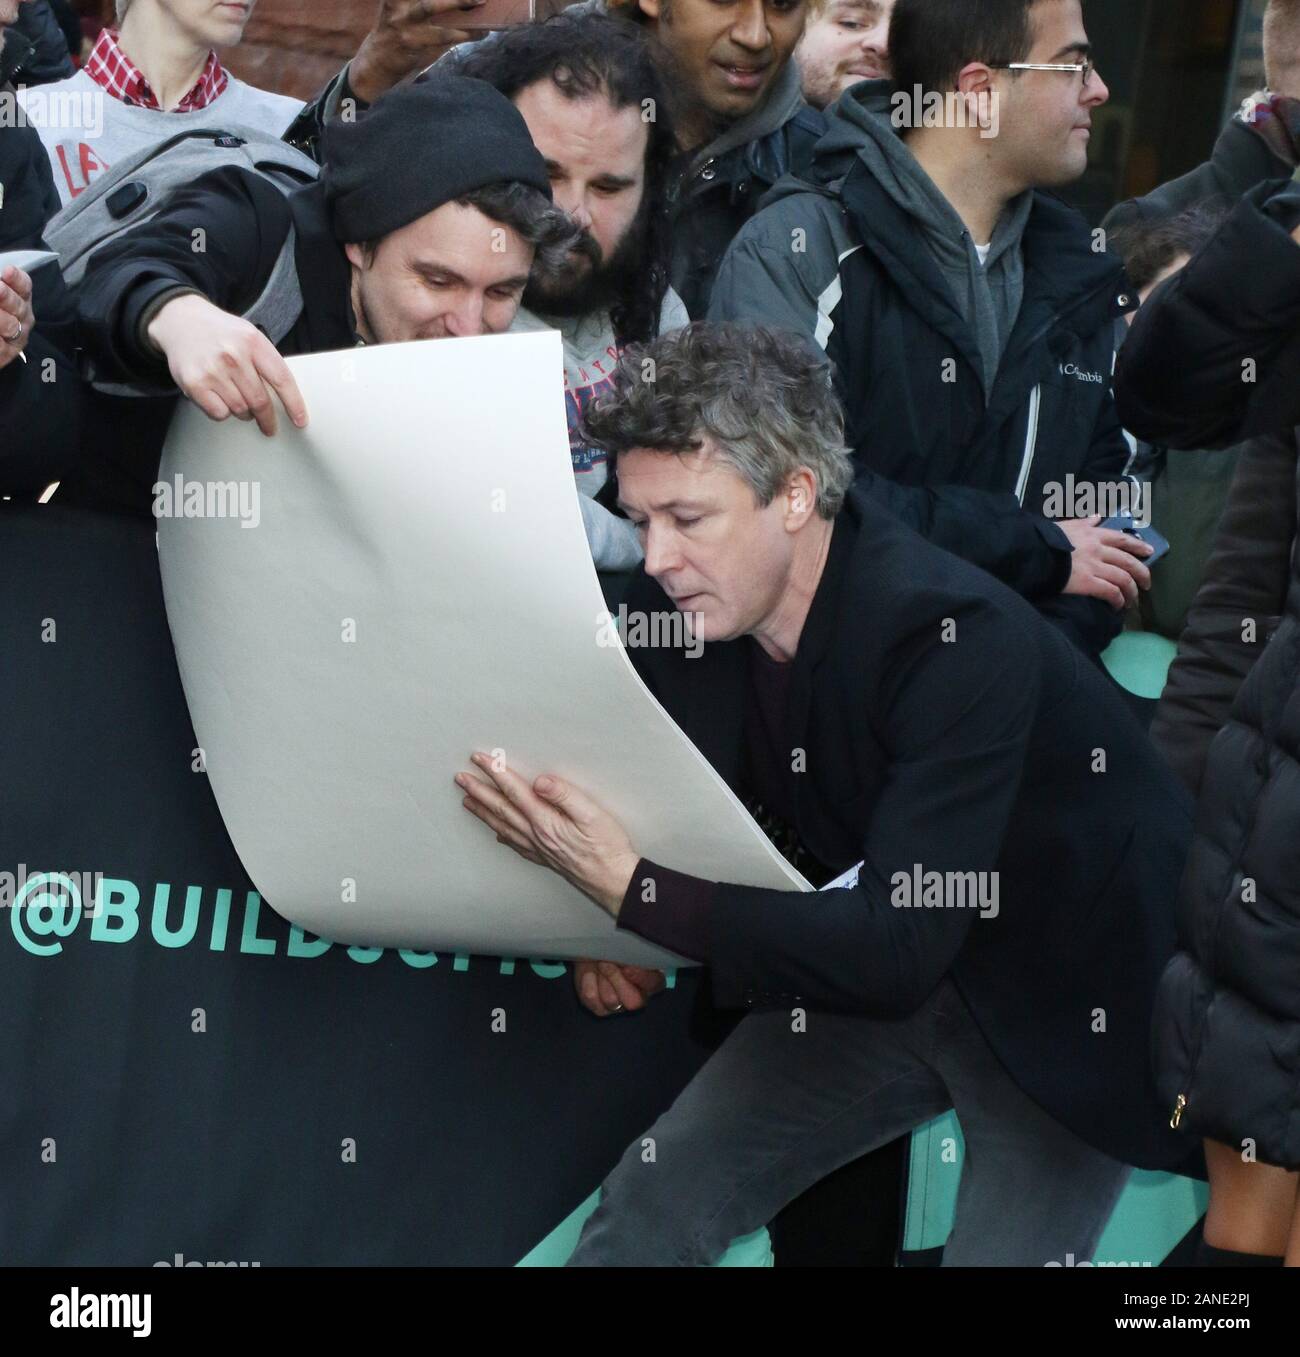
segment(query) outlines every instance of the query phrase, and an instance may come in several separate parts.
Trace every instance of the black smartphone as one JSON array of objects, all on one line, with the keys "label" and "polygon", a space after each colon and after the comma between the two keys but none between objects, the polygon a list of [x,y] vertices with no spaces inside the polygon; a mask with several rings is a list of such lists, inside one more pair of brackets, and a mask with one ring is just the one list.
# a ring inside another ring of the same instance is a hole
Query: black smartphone
[{"label": "black smartphone", "polygon": [[1171,544],[1155,528],[1139,526],[1131,514],[1124,513],[1108,519],[1101,524],[1103,528],[1122,532],[1139,538],[1154,549],[1153,554],[1143,560],[1143,564],[1149,567],[1160,561],[1171,550]]}]

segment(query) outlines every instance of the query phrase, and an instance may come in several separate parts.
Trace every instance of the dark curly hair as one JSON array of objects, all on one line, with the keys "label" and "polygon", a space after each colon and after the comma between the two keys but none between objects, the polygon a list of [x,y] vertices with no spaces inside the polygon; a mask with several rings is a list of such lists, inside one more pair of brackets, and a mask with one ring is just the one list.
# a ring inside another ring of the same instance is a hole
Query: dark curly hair
[{"label": "dark curly hair", "polygon": [[657,335],[662,305],[667,290],[670,235],[667,196],[668,173],[675,147],[666,94],[642,28],[628,21],[597,13],[562,13],[540,23],[518,25],[473,45],[457,60],[457,73],[486,81],[508,98],[547,78],[569,99],[603,95],[618,109],[633,106],[649,111],[645,179],[645,265],[611,309],[615,335],[620,344],[648,341]]}]

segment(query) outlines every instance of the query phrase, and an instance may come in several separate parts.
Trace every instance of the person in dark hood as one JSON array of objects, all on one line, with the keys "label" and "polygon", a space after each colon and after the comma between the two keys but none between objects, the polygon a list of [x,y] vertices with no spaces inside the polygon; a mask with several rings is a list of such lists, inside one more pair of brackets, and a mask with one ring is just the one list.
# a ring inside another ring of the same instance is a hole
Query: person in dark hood
[{"label": "person in dark hood", "polygon": [[997,575],[1061,624],[1086,652],[1097,656],[1121,629],[1122,609],[1150,584],[1143,543],[1099,526],[1131,491],[1121,480],[1130,455],[1109,393],[1116,319],[1132,305],[1118,259],[1099,251],[1083,219],[1045,191],[1076,180],[1086,169],[1091,115],[1109,96],[1093,62],[1078,0],[898,0],[889,34],[896,86],[870,81],[850,89],[830,111],[831,130],[818,145],[810,183],[787,180],[740,233],[722,265],[713,294],[712,318],[780,326],[803,334],[832,359],[860,472],[909,524],[931,540]]}]

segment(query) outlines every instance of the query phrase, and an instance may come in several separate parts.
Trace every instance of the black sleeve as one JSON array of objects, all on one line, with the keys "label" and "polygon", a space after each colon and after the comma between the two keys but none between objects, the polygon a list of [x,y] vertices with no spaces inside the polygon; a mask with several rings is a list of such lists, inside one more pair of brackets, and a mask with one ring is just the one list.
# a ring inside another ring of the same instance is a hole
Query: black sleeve
[{"label": "black sleeve", "polygon": [[80,338],[99,376],[122,381],[170,384],[165,361],[146,344],[140,330],[140,319],[154,298],[178,287],[193,288],[222,309],[238,315],[249,308],[263,290],[291,228],[288,203],[277,187],[254,173],[224,166],[174,193],[158,214],[93,253],[76,300]]},{"label": "black sleeve", "polygon": [[1102,224],[1107,231],[1114,231],[1140,222],[1165,219],[1175,216],[1196,204],[1208,201],[1234,203],[1262,182],[1290,174],[1296,167],[1282,160],[1254,128],[1235,117],[1224,129],[1217,140],[1210,160],[1183,176],[1159,187],[1147,195],[1121,203],[1111,210]]},{"label": "black sleeve", "polygon": [[1150,730],[1151,738],[1185,786],[1194,794],[1198,794],[1210,745],[1225,723],[1239,690],[1280,623],[1289,586],[1296,529],[1296,438],[1288,434],[1256,439],[1243,448],[1202,584],[1196,596]]},{"label": "black sleeve", "polygon": [[[82,384],[74,366],[74,317],[72,303],[57,264],[50,263],[32,271],[34,328],[25,350],[26,362],[17,358],[0,371],[0,494],[19,500],[37,495],[52,481],[65,479],[80,446]],[[34,129],[9,129],[0,143],[0,179],[5,191],[0,203],[0,250],[44,249],[43,224],[59,205],[46,156]]]},{"label": "black sleeve", "polygon": [[[1061,594],[1039,604],[1039,611],[1065,633],[1087,655],[1098,658],[1123,629],[1125,612],[1097,598]],[[1095,425],[1087,459],[1079,477],[1083,482],[1101,487],[1120,481],[1130,460],[1131,450],[1122,430],[1113,398],[1108,393],[1104,399]],[[1105,359],[1109,363],[1112,350],[1107,342]]]},{"label": "black sleeve", "polygon": [[66,355],[43,334],[38,292],[34,286],[34,310],[38,322],[25,351],[27,361],[13,360],[0,373],[0,495],[18,500],[34,498],[53,481],[67,480],[79,452],[81,433],[82,388],[80,376]]},{"label": "black sleeve", "polygon": [[910,880],[916,863],[928,871],[989,872],[995,868],[1018,791],[1039,696],[1038,669],[1025,663],[1026,634],[1005,613],[975,601],[957,618],[962,645],[942,645],[936,618],[922,618],[896,643],[881,691],[862,695],[879,730],[888,733],[889,780],[864,829],[859,880],[856,887],[802,894],[719,883],[707,915],[715,1001],[722,1007],[751,1006],[763,996],[776,1003],[796,998],[833,1010],[900,1018],[914,1011],[951,966],[971,927],[973,910],[895,908],[899,876]]},{"label": "black sleeve", "polygon": [[855,482],[901,521],[935,545],[987,571],[1027,599],[1037,601],[1057,595],[1069,578],[1071,545],[1056,525],[1022,508],[1013,494],[952,485],[933,487],[901,485],[860,466]]},{"label": "black sleeve", "polygon": [[1138,437],[1177,448],[1222,448],[1254,436],[1290,429],[1300,422],[1300,248],[1288,233],[1300,222],[1300,185],[1264,184],[1245,198],[1183,271],[1160,286],[1139,311],[1118,359],[1115,386],[1119,414],[1125,427]]},{"label": "black sleeve", "polygon": [[323,164],[321,145],[325,122],[344,115],[354,118],[368,109],[370,104],[356,96],[349,83],[350,62],[332,77],[315,98],[305,105],[283,135],[282,139],[317,162]]},{"label": "black sleeve", "polygon": [[[19,6],[16,28],[27,36],[34,46],[33,58],[24,66],[24,76],[28,84],[48,83],[71,77],[74,72],[70,49],[64,33],[47,0],[30,0]],[[80,51],[80,38],[76,48]]]}]

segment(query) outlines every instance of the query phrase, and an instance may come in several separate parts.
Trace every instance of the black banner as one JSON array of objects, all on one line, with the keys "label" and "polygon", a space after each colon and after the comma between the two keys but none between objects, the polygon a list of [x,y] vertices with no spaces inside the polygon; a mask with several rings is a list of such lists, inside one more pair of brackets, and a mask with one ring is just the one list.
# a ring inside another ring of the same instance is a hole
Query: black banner
[{"label": "black banner", "polygon": [[0,806],[0,1089],[0,1262],[15,1264],[264,1268],[308,1264],[513,1264],[579,1204],[706,1059],[710,1045],[690,1022],[698,979],[687,972],[642,1014],[601,1022],[579,1009],[567,965],[523,958],[511,960],[336,946],[290,926],[256,895],[224,831],[189,721],[163,610],[152,524],[38,506],[0,512],[0,702],[4,775]]}]

